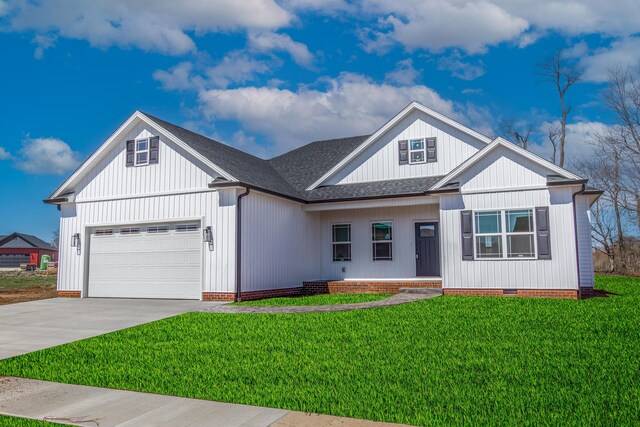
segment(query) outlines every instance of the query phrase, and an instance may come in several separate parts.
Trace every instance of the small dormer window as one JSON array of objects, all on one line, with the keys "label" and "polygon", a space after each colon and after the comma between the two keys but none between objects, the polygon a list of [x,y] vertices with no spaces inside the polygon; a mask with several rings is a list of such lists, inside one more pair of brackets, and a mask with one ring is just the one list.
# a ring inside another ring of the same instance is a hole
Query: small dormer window
[{"label": "small dormer window", "polygon": [[149,164],[149,138],[144,138],[136,140],[135,149],[135,166],[141,166]]},{"label": "small dormer window", "polygon": [[159,153],[160,149],[159,138],[158,136],[150,136],[152,137],[139,138],[126,141],[126,167],[142,166],[158,164]]},{"label": "small dormer window", "polygon": [[426,148],[424,139],[413,139],[409,141],[409,163],[411,164],[424,163],[426,160]]},{"label": "small dormer window", "polygon": [[437,152],[436,137],[428,137],[406,140],[398,140],[398,145],[399,165],[408,165],[437,162]]}]

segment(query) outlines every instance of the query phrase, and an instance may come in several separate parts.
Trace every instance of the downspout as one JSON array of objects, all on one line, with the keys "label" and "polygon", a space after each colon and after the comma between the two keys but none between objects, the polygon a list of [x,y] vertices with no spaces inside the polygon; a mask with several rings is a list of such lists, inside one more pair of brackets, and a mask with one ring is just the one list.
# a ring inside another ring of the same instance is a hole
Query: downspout
[{"label": "downspout", "polygon": [[574,229],[574,233],[577,267],[578,293],[578,298],[581,299],[581,286],[580,288],[581,280],[580,268],[579,247],[578,231],[577,220],[577,214],[576,197],[584,193],[586,188],[586,184],[582,184],[580,190],[572,194],[573,209]]},{"label": "downspout", "polygon": [[241,264],[242,256],[242,219],[241,204],[242,198],[250,194],[250,188],[246,188],[244,193],[240,194],[237,198],[236,211],[236,301],[239,302],[241,301],[241,272],[242,262]]}]

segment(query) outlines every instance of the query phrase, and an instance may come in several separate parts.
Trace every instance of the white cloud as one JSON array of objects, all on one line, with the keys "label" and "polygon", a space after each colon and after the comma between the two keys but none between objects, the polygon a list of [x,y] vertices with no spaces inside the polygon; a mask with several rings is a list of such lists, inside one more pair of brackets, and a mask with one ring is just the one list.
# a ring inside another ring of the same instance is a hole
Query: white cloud
[{"label": "white cloud", "polygon": [[55,138],[28,138],[21,149],[18,156],[14,158],[15,166],[19,169],[31,174],[55,174],[59,175],[64,174],[75,168],[79,163],[77,154],[62,140]]},{"label": "white cloud", "polygon": [[263,53],[268,53],[272,51],[282,51],[288,53],[297,64],[305,67],[309,67],[313,66],[314,58],[305,44],[294,41],[291,37],[285,34],[279,34],[271,32],[261,32],[257,33],[250,33],[248,39],[250,49]]},{"label": "white cloud", "polygon": [[7,2],[3,0],[0,0],[0,17],[5,15],[9,13],[10,8]]},{"label": "white cloud", "polygon": [[376,45],[388,46],[388,38],[400,43],[408,49],[426,49],[432,51],[440,51],[447,48],[458,47],[470,53],[480,53],[485,51],[488,46],[519,37],[529,26],[526,20],[512,14],[495,4],[485,0],[464,2],[441,0],[424,1],[420,0],[378,0],[362,3],[364,9],[372,13],[385,16],[379,22],[386,28],[374,33],[372,38],[364,43],[369,49]]},{"label": "white cloud", "polygon": [[140,0],[43,0],[36,2],[24,0],[14,0],[10,7],[9,28],[17,31],[32,30],[40,34],[52,33],[66,38],[86,40],[93,46],[105,47],[113,45],[124,47],[134,46],[146,50],[176,55],[195,50],[195,43],[187,33],[192,32],[200,34],[210,32],[248,29],[253,30],[268,30],[280,28],[289,24],[293,18],[292,14],[281,7],[273,0],[217,0],[213,1],[197,0],[158,0],[154,1]]},{"label": "white cloud", "polygon": [[32,42],[37,45],[37,46],[34,52],[34,58],[38,60],[44,58],[44,51],[54,45],[56,40],[55,37],[53,37],[41,34],[36,34],[33,39]]},{"label": "white cloud", "polygon": [[267,74],[276,66],[275,61],[265,62],[251,57],[243,51],[232,51],[214,66],[203,66],[198,63],[198,70],[192,63],[186,62],[180,63],[168,70],[156,70],[153,74],[154,79],[160,82],[164,90],[186,90],[214,88],[225,88],[233,84],[242,84],[253,80],[260,74]]},{"label": "white cloud", "polygon": [[271,69],[268,63],[252,58],[243,52],[235,51],[226,56],[220,63],[213,67],[207,69],[206,74],[210,83],[214,86],[225,88],[231,84],[239,84],[251,81],[259,74],[269,73]]},{"label": "white cloud", "polygon": [[400,85],[410,85],[414,84],[419,76],[419,72],[413,67],[413,62],[411,58],[405,60],[399,61],[397,66],[395,70],[388,72],[385,76],[386,80],[387,80]]},{"label": "white cloud", "polygon": [[584,57],[580,62],[584,69],[584,80],[598,82],[604,82],[608,80],[610,67],[618,65],[627,66],[635,66],[640,64],[640,37],[631,37],[615,41],[607,48],[596,50],[592,55]]},{"label": "white cloud", "polygon": [[366,33],[365,48],[370,51],[383,52],[395,41],[410,50],[419,49],[438,51],[448,48],[459,48],[469,53],[482,53],[490,46],[505,42],[516,42],[522,48],[535,42],[549,32],[554,31],[571,36],[590,34],[600,34],[617,37],[629,36],[640,32],[640,8],[635,1],[619,1],[614,3],[600,0],[470,0],[466,1],[456,0],[360,0],[358,14],[378,18],[379,28]]},{"label": "white cloud", "polygon": [[589,48],[588,44],[584,41],[580,41],[574,45],[570,48],[563,51],[564,57],[572,59],[577,59],[581,58],[585,56],[589,53]]},{"label": "white cloud", "polygon": [[[604,135],[611,126],[601,122],[581,121],[567,124],[565,155],[569,165],[578,161],[589,157],[594,152],[594,139],[599,135]],[[553,148],[546,135],[548,126],[550,125],[559,128],[561,122],[555,121],[553,122],[543,122],[538,129],[541,139],[538,144],[534,144],[530,146],[531,151],[547,159],[552,159]]]},{"label": "white cloud", "polygon": [[167,71],[163,70],[156,70],[153,74],[153,78],[161,83],[163,88],[166,90],[188,90],[193,89],[194,85],[193,66],[190,62],[182,62],[171,68]]},{"label": "white cloud", "polygon": [[477,64],[472,64],[468,62],[464,62],[458,52],[454,52],[451,56],[443,57],[438,61],[438,69],[443,70],[450,71],[452,76],[466,81],[474,80],[486,73],[481,61]]},{"label": "white cloud", "polygon": [[237,121],[244,130],[265,136],[274,144],[267,149],[270,154],[278,154],[318,139],[371,133],[403,108],[412,100],[416,100],[448,116],[460,119],[465,119],[452,102],[444,99],[431,88],[421,85],[399,86],[388,84],[378,84],[361,75],[345,73],[334,79],[328,79],[324,90],[309,88],[303,85],[294,91],[275,87],[246,87],[234,89],[216,89],[201,91],[199,95],[202,111],[208,120],[217,119]]},{"label": "white cloud", "polygon": [[0,147],[0,160],[5,160],[11,158],[11,154],[5,149],[6,148]]}]

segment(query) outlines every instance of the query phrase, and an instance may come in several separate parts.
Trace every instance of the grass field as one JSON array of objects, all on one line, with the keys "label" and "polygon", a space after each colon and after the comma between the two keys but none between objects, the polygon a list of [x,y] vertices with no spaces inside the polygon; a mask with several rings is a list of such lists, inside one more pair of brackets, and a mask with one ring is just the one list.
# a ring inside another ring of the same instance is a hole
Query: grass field
[{"label": "grass field", "polygon": [[360,311],[285,315],[260,315],[191,313],[0,362],[0,374],[274,407],[368,419],[422,425],[636,425],[640,423],[640,278],[598,277],[598,286],[619,295],[579,301],[563,300],[478,297],[442,297],[405,305]]},{"label": "grass field", "polygon": [[298,297],[272,298],[231,304],[231,305],[252,306],[304,306],[321,305],[344,304],[367,302],[380,300],[388,297],[392,294],[328,294],[324,295],[318,295]]},{"label": "grass field", "polygon": [[54,423],[37,420],[5,416],[0,415],[0,426],[7,427],[30,427],[55,426],[59,427],[64,426],[67,424]]},{"label": "grass field", "polygon": [[15,289],[39,286],[50,286],[55,287],[56,283],[56,275],[46,275],[34,273],[16,272],[0,272],[0,289]]}]

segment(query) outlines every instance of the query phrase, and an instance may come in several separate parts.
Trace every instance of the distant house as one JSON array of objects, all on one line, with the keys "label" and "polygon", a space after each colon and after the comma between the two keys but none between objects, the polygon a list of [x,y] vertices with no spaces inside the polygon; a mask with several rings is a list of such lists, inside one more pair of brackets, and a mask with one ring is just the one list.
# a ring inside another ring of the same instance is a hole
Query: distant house
[{"label": "distant house", "polygon": [[0,268],[18,268],[22,264],[34,264],[39,266],[41,259],[43,255],[50,255],[52,261],[57,261],[58,256],[58,252],[57,248],[50,244],[35,236],[16,232],[5,236],[0,236]]},{"label": "distant house", "polygon": [[70,297],[173,298],[212,300],[250,299],[315,292],[396,292],[403,287],[437,287],[451,295],[505,295],[577,298],[594,287],[589,208],[602,192],[587,185],[587,180],[501,138],[489,138],[414,101],[371,135],[316,141],[267,161],[139,111],[124,122],[45,202],[58,205],[61,212],[58,295]]}]

